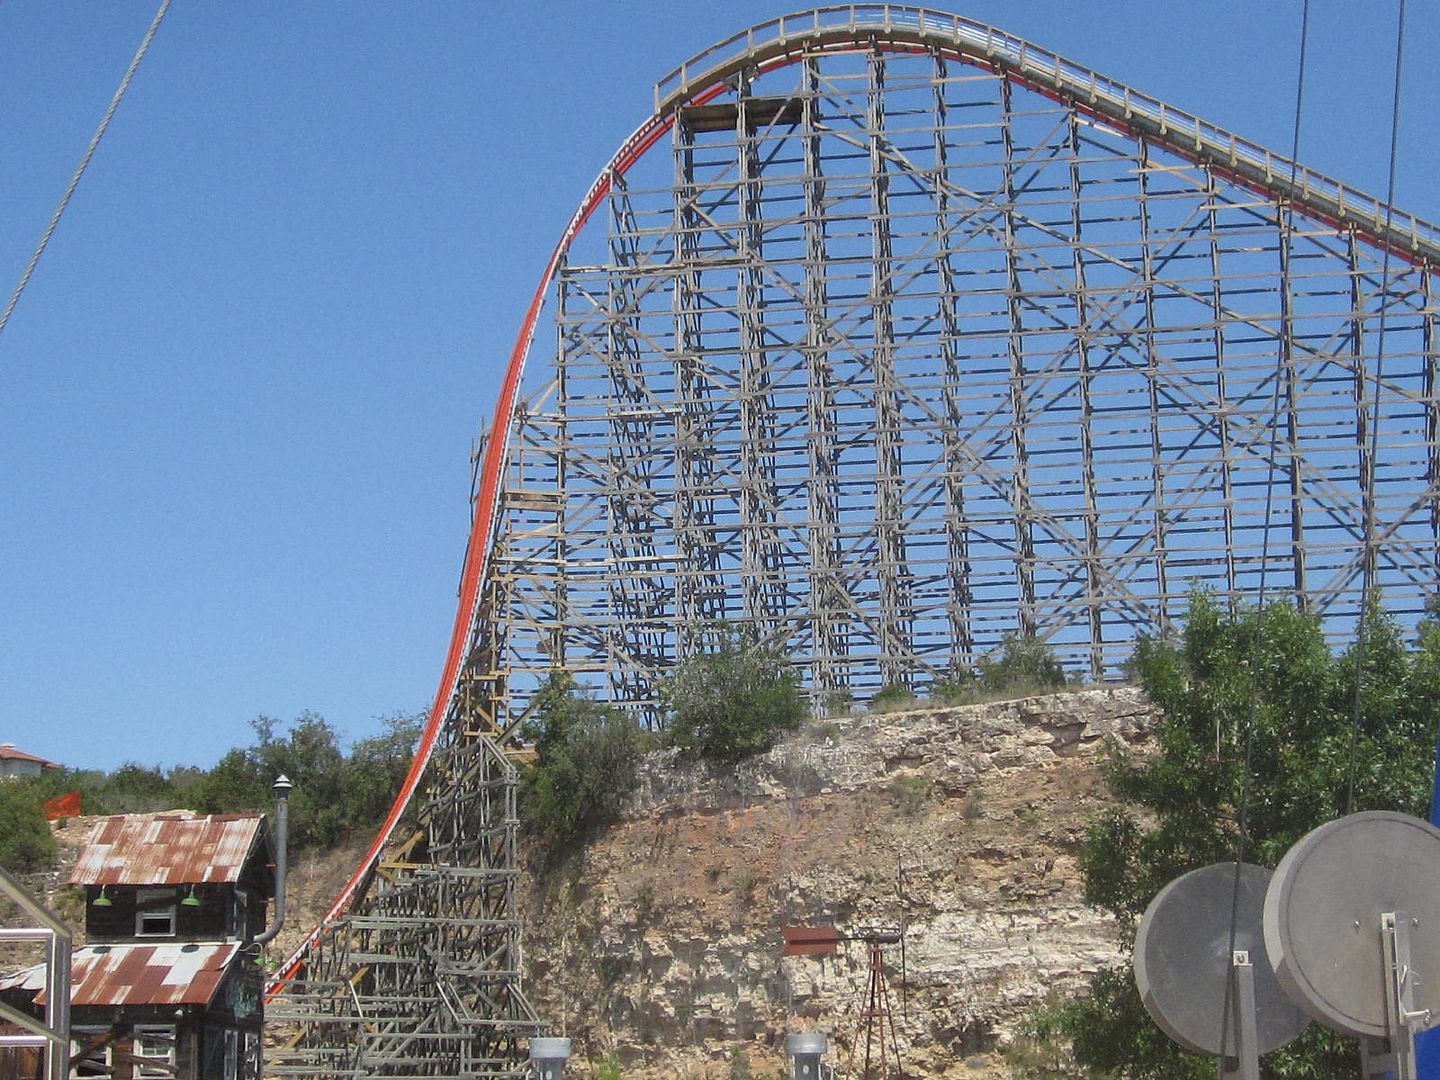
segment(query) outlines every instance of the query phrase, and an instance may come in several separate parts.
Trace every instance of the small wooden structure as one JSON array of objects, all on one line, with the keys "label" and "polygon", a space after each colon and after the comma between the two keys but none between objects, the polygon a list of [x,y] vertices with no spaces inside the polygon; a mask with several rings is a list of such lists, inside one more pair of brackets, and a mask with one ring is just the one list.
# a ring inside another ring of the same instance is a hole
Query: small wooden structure
[{"label": "small wooden structure", "polygon": [[[275,850],[265,816],[162,814],[110,816],[97,824],[72,873],[70,883],[86,890],[86,944],[72,952],[71,1029],[78,1048],[73,1075],[186,1080],[260,1080],[263,1013],[263,976],[256,947],[247,947],[266,927],[267,905],[275,894]],[[36,1012],[45,1004],[44,968],[32,968],[0,982],[0,1000]]]}]

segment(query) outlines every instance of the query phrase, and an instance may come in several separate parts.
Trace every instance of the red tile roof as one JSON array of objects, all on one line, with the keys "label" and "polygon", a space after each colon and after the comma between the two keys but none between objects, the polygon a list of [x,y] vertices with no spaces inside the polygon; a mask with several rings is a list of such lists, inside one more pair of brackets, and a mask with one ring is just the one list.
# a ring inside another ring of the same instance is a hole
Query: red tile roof
[{"label": "red tile roof", "polygon": [[63,768],[59,764],[37,756],[18,750],[12,742],[0,743],[0,760],[13,760],[37,763],[47,768]]},{"label": "red tile roof", "polygon": [[244,867],[267,835],[262,815],[214,815],[202,817],[173,813],[122,815],[103,819],[96,825],[70,876],[71,885],[176,885],[237,882]]},{"label": "red tile roof", "polygon": [[[72,1007],[89,1006],[178,1005],[208,1005],[240,946],[236,943],[174,943],[161,945],[90,945],[77,948],[72,952]],[[0,990],[22,989],[37,992],[36,1004],[43,1004],[45,996],[45,964],[39,964],[1,980]]]}]

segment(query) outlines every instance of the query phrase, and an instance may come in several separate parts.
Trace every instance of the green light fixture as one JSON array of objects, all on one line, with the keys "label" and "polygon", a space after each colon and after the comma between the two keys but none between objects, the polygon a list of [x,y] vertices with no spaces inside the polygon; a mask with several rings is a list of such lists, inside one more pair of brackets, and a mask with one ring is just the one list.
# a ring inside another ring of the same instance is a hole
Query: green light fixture
[{"label": "green light fixture", "polygon": [[92,902],[92,907],[99,907],[103,908],[112,906],[112,900],[108,897],[106,885],[102,885],[99,894]]},{"label": "green light fixture", "polygon": [[198,908],[202,906],[202,902],[196,894],[194,885],[192,885],[188,895],[180,901],[180,905],[189,908]]}]

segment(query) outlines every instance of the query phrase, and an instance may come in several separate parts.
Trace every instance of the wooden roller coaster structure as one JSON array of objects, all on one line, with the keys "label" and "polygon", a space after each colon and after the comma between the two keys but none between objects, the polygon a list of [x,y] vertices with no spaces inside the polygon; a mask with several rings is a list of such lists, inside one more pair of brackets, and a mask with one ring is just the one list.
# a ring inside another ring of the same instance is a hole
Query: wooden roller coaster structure
[{"label": "wooden roller coaster structure", "polygon": [[[454,628],[437,695],[410,773],[366,857],[322,922],[272,980],[268,1015],[291,1035],[266,1068],[274,1076],[518,1076],[539,1021],[523,993],[517,885],[517,730],[539,684],[555,669],[657,727],[657,682],[723,620],[786,648],[816,702],[957,677],[1012,636],[1043,639],[1072,667],[1096,679],[1114,672],[1139,634],[1166,633],[1196,587],[1240,603],[1262,578],[1319,616],[1337,640],[1352,632],[1366,577],[1401,621],[1418,619],[1438,580],[1440,417],[1435,388],[1437,228],[1005,32],[944,13],[891,5],[847,5],[804,12],[752,27],[680,66],[657,85],[655,110],[599,174],[550,256],[515,343],[493,420],[476,456],[473,517]],[[526,364],[542,320],[553,329],[544,363]]]}]

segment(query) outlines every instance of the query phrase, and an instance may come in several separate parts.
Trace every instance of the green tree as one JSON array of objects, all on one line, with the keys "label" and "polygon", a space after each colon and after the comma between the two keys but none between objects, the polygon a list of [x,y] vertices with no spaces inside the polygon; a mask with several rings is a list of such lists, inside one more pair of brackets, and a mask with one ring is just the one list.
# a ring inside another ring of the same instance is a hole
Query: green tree
[{"label": "green tree", "polygon": [[176,805],[173,791],[164,770],[157,766],[142,766],[134,762],[126,762],[112,773],[100,793],[114,808],[115,813],[145,813],[172,808]]},{"label": "green tree", "polygon": [[[1193,595],[1181,642],[1141,641],[1132,668],[1161,713],[1156,752],[1139,761],[1117,753],[1107,769],[1111,790],[1124,801],[1091,825],[1080,855],[1088,900],[1114,913],[1128,938],[1138,916],[1163,885],[1190,869],[1236,857],[1242,805],[1245,813],[1245,860],[1273,867],[1286,850],[1310,829],[1347,812],[1347,793],[1353,772],[1354,810],[1389,809],[1425,815],[1433,776],[1436,716],[1440,716],[1440,627],[1426,622],[1409,648],[1393,620],[1372,609],[1364,638],[1338,657],[1328,648],[1318,621],[1283,603],[1228,615],[1206,594]],[[1098,972],[1089,998],[1062,1006],[1060,1026],[1071,1039],[1077,1061],[1095,1071],[1139,1078],[1213,1076],[1214,1062],[1182,1052],[1149,1023],[1127,967]],[[1314,1025],[1300,1039],[1266,1058],[1263,1071],[1271,1078],[1321,1078],[1354,1075],[1358,1064],[1354,1043]],[[1351,724],[1357,665],[1360,671],[1360,718],[1351,767]]]},{"label": "green tree", "polygon": [[82,793],[83,812],[87,814],[113,812],[108,806],[103,791],[110,775],[98,770],[80,770],[64,767],[59,769],[46,769],[37,776],[23,778],[25,783],[32,788],[38,801],[43,802],[78,790]]},{"label": "green tree", "polygon": [[209,772],[199,786],[196,810],[206,813],[216,813],[263,810],[267,808],[267,797],[264,791],[265,784],[250,750],[236,747],[226,752]]},{"label": "green tree", "polygon": [[397,713],[381,718],[383,729],[380,734],[359,740],[353,745],[345,767],[344,784],[347,815],[358,824],[379,824],[388,812],[410,768],[425,720],[425,714],[408,715]]},{"label": "green tree", "polygon": [[680,665],[661,687],[661,698],[669,713],[669,734],[673,744],[686,754],[719,764],[731,764],[771,748],[784,732],[797,728],[809,714],[796,673],[780,650],[760,643],[753,634],[722,623],[708,630],[701,651]]},{"label": "green tree", "polygon": [[146,766],[130,761],[109,772],[86,769],[47,770],[42,778],[48,799],[74,791],[80,791],[84,814],[145,813],[180,808],[195,808],[199,800],[197,788],[206,775],[204,770],[191,766]]},{"label": "green tree", "polygon": [[192,809],[198,805],[201,787],[207,774],[205,769],[194,766],[179,765],[171,768],[165,777],[171,796],[171,807]]},{"label": "green tree", "polygon": [[49,795],[45,785],[35,779],[21,777],[0,781],[0,866],[15,872],[44,869],[50,866],[56,850],[56,845],[41,804]]},{"label": "green tree", "polygon": [[540,841],[552,859],[573,848],[616,819],[635,782],[639,758],[646,748],[646,734],[624,713],[583,693],[568,674],[553,671],[537,694],[523,733],[535,745],[538,761],[523,774],[519,809],[526,832]]},{"label": "green tree", "polygon": [[268,811],[274,807],[273,781],[283,773],[294,783],[289,812],[291,847],[326,847],[380,823],[408,769],[422,718],[398,716],[385,719],[386,730],[380,735],[357,742],[351,754],[346,756],[333,726],[320,715],[306,711],[281,732],[277,721],[264,715],[251,722],[257,738],[251,747],[232,749],[191,789],[198,809],[204,812]]}]

